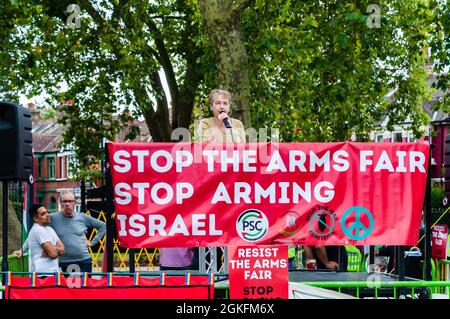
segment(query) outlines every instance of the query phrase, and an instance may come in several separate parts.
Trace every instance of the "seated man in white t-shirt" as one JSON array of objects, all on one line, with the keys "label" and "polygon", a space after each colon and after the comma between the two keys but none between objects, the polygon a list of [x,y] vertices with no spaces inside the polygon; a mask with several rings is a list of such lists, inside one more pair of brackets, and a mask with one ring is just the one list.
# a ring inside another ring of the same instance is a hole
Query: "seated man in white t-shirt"
[{"label": "seated man in white t-shirt", "polygon": [[39,204],[34,204],[29,208],[29,213],[35,223],[31,229],[28,236],[28,241],[30,253],[30,272],[43,272],[50,273],[59,271],[58,256],[63,255],[64,253],[64,246],[54,230],[49,226],[50,222],[50,216],[45,207]]}]

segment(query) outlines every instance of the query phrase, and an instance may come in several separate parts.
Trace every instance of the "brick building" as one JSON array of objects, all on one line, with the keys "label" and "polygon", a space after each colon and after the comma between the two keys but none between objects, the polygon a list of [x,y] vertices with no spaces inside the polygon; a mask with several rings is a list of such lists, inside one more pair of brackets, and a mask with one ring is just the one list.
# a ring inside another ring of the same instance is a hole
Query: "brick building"
[{"label": "brick building", "polygon": [[[40,110],[35,108],[34,103],[29,103],[28,106],[32,114],[32,121],[33,145],[35,160],[35,182],[36,202],[45,205],[51,213],[60,210],[59,196],[62,191],[72,191],[75,195],[77,199],[76,211],[80,210],[81,181],[73,179],[70,163],[74,160],[74,154],[70,147],[61,148],[63,126],[57,123],[56,119],[48,119],[44,120],[40,118]],[[135,140],[141,142],[151,141],[148,129],[144,121],[136,120],[133,124],[138,125],[141,133]],[[128,128],[124,127],[118,136],[117,141],[123,140],[127,132]],[[89,185],[94,188],[101,186],[99,181],[96,185]]]},{"label": "brick building", "polygon": [[[80,188],[80,182],[71,179],[72,176],[69,163],[73,158],[73,152],[68,148],[63,148],[59,146],[62,138],[63,127],[52,119],[42,121],[39,117],[39,110],[34,109],[34,104],[29,103],[28,107],[32,110],[33,115],[32,120],[33,145],[35,160],[35,180],[36,202],[41,203],[47,207],[49,211],[53,212],[60,209],[59,198],[59,194],[64,191],[72,191],[79,196]],[[79,209],[79,204],[76,208]]]}]

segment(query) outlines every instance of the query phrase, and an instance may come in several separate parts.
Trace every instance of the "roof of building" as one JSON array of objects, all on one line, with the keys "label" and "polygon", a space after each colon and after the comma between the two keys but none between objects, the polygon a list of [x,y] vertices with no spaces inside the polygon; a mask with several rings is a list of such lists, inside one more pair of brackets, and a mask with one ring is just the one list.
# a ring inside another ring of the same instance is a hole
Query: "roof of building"
[{"label": "roof of building", "polygon": [[[423,106],[423,110],[427,113],[431,120],[432,121],[441,121],[446,119],[449,118],[449,114],[441,110],[436,109],[436,105],[439,100],[441,99],[444,94],[445,93],[441,90],[436,90],[436,91],[432,93],[432,97],[430,101],[424,101]],[[428,79],[429,86],[430,85],[436,84],[437,80],[437,76],[434,72],[433,75],[432,73]]]},{"label": "roof of building", "polygon": [[46,120],[40,120],[32,122],[33,144],[33,148],[36,153],[53,152],[57,152],[59,149],[59,145],[61,141],[61,136],[63,128],[61,124],[56,123],[56,120],[50,119]]},{"label": "roof of building", "polygon": [[59,151],[60,148],[58,147],[61,141],[61,136],[59,135],[43,134],[33,134],[33,144],[34,152],[38,153],[55,152]]},{"label": "roof of building", "polygon": [[[436,108],[436,105],[439,100],[444,94],[444,92],[440,90],[436,90],[436,91],[432,93],[432,97],[431,100],[427,100],[423,101],[423,105],[422,106],[423,110],[427,113],[431,121],[442,121],[449,118],[449,114],[441,110]],[[397,90],[397,88],[390,90],[388,94],[386,94],[385,99],[391,102],[393,102],[395,98],[395,93]],[[437,81],[436,74],[431,74],[427,80],[430,86]],[[382,123],[386,121],[387,115],[382,117],[378,124],[380,126],[382,126]]]},{"label": "roof of building", "polygon": [[[59,124],[56,119],[50,119],[42,120],[37,117],[35,117],[32,124],[33,142],[33,146],[35,153],[58,152],[60,149],[60,145],[62,141],[63,125]],[[136,125],[140,128],[140,133],[134,141],[139,142],[147,142],[151,140],[148,128],[144,120],[135,120],[132,124]],[[115,141],[125,141],[125,136],[129,131],[129,127],[124,127],[119,133]]]},{"label": "roof of building", "polygon": [[[145,121],[143,120],[133,120],[135,121],[131,124],[138,126],[139,128],[140,134],[132,141],[139,142],[147,142],[151,141],[151,136],[149,132],[149,130]],[[125,141],[125,136],[126,138],[127,133],[129,133],[131,125],[128,127],[124,127],[119,133],[116,139],[116,141]]]}]

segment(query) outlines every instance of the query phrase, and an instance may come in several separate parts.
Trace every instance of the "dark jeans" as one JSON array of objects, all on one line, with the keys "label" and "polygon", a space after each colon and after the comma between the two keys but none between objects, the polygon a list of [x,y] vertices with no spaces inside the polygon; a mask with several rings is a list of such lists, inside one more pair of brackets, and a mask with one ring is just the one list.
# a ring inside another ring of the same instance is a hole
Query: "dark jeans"
[{"label": "dark jeans", "polygon": [[[91,273],[92,271],[92,260],[93,259],[89,258],[81,261],[71,262],[60,262],[59,265],[60,266],[63,273],[70,272],[86,272]],[[71,266],[70,269],[69,266],[71,265],[77,265],[78,267]],[[69,267],[69,271],[67,271],[67,270]],[[79,266],[79,271],[78,269]]]},{"label": "dark jeans", "polygon": [[192,247],[193,252],[193,256],[191,268],[193,270],[199,270],[199,248],[197,247],[193,248]]}]

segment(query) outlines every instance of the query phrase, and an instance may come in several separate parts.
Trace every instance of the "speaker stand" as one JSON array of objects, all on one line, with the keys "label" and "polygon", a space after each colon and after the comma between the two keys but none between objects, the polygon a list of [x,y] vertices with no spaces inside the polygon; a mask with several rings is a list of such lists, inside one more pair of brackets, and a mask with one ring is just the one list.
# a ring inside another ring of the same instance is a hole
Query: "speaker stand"
[{"label": "speaker stand", "polygon": [[2,189],[3,199],[3,230],[2,228],[3,234],[3,242],[2,274],[2,282],[6,284],[6,279],[8,268],[8,183],[7,181],[3,181]]}]

